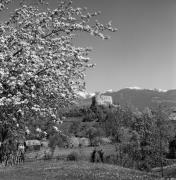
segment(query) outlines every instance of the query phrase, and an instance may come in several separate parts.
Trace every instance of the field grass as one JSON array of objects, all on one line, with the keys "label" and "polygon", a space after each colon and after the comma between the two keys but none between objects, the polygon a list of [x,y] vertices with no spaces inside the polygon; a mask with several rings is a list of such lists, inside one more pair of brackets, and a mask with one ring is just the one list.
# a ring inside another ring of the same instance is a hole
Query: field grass
[{"label": "field grass", "polygon": [[84,161],[73,162],[67,161],[59,161],[54,160],[50,161],[43,161],[27,162],[26,161],[24,165],[20,165],[13,167],[0,168],[0,180],[150,180],[159,179],[159,177],[153,174],[148,174],[138,171],[127,169],[120,167],[112,165],[97,163],[91,163]]},{"label": "field grass", "polygon": [[[71,152],[76,152],[79,156],[79,160],[90,160],[90,158],[91,154],[95,147],[90,147],[74,148],[69,148],[67,149],[63,148],[59,148],[57,146],[54,152],[54,158],[59,157],[62,159],[66,158]],[[103,145],[96,148],[101,149],[103,150],[105,155],[107,156],[108,155],[115,154],[115,146],[110,144],[106,144],[108,145]],[[39,151],[28,153],[28,155],[26,155],[32,159],[40,159],[43,155],[45,150],[46,152],[47,148],[44,148]]]},{"label": "field grass", "polygon": [[[164,177],[176,179],[176,164],[171,164],[173,165],[170,165],[163,167],[163,171]],[[156,174],[161,174],[161,168],[159,167],[157,168],[153,168],[152,172],[154,172]]]}]

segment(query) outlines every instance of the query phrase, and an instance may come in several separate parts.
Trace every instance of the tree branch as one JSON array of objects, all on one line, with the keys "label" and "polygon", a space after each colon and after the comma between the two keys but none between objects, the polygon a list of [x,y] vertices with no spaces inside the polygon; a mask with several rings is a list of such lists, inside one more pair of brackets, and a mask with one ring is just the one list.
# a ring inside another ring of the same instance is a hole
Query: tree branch
[{"label": "tree branch", "polygon": [[13,54],[13,57],[17,55],[21,52],[22,52],[23,48],[22,46],[22,48]]}]

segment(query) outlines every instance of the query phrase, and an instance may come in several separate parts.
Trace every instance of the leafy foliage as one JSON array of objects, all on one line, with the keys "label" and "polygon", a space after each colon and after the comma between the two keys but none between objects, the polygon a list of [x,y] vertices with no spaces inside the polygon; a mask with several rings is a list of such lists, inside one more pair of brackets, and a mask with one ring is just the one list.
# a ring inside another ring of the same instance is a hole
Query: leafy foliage
[{"label": "leafy foliage", "polygon": [[134,167],[143,170],[149,170],[153,167],[160,166],[164,166],[165,162],[165,155],[168,150],[168,143],[170,138],[171,140],[170,134],[168,126],[168,118],[166,114],[160,109],[153,111],[147,108],[142,112],[136,111],[138,112],[132,112],[128,109],[118,107],[110,110],[104,122],[104,130],[106,131],[107,135],[112,137],[116,145],[117,155],[117,164],[127,167]]},{"label": "leafy foliage", "polygon": [[78,161],[78,156],[77,152],[72,152],[67,156],[67,160],[70,161]]}]

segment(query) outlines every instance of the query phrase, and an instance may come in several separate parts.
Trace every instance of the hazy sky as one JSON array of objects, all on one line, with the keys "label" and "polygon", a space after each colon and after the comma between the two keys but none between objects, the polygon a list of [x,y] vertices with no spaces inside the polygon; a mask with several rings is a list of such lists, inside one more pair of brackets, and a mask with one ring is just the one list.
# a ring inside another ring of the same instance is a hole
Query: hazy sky
[{"label": "hazy sky", "polygon": [[[96,63],[96,67],[94,69],[88,70],[86,80],[88,92],[101,91],[105,91],[109,89],[118,90],[125,87],[138,86],[144,88],[176,89],[176,0],[73,0],[73,5],[82,7],[86,6],[90,11],[99,10],[103,13],[97,18],[102,22],[107,22],[111,19],[113,24],[120,30],[114,33],[110,33],[112,39],[105,41],[89,36],[80,34],[77,44],[83,46],[92,46],[94,50],[90,55],[92,59],[92,62]],[[52,7],[54,7],[56,0],[49,0]]]},{"label": "hazy sky", "polygon": [[112,39],[108,41],[94,40],[90,37],[82,38],[83,43],[93,46],[94,50],[91,56],[97,65],[95,69],[88,71],[86,80],[87,84],[87,91],[104,91],[108,89],[118,90],[118,89],[126,87],[137,86],[144,88],[152,88],[171,89],[176,88],[176,0],[75,0],[75,3],[86,6],[92,10],[97,9],[102,11],[102,15],[99,19],[105,22],[112,19],[113,24],[119,28],[118,32],[111,34]]}]

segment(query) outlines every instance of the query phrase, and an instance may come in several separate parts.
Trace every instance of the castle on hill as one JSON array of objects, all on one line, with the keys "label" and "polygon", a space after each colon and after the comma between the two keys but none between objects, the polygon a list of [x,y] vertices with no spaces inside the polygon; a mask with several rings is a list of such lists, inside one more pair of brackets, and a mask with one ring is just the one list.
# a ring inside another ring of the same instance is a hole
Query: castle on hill
[{"label": "castle on hill", "polygon": [[110,96],[100,94],[102,93],[97,93],[96,95],[92,97],[92,104],[108,106],[108,105],[112,105],[113,104],[112,97]]}]

